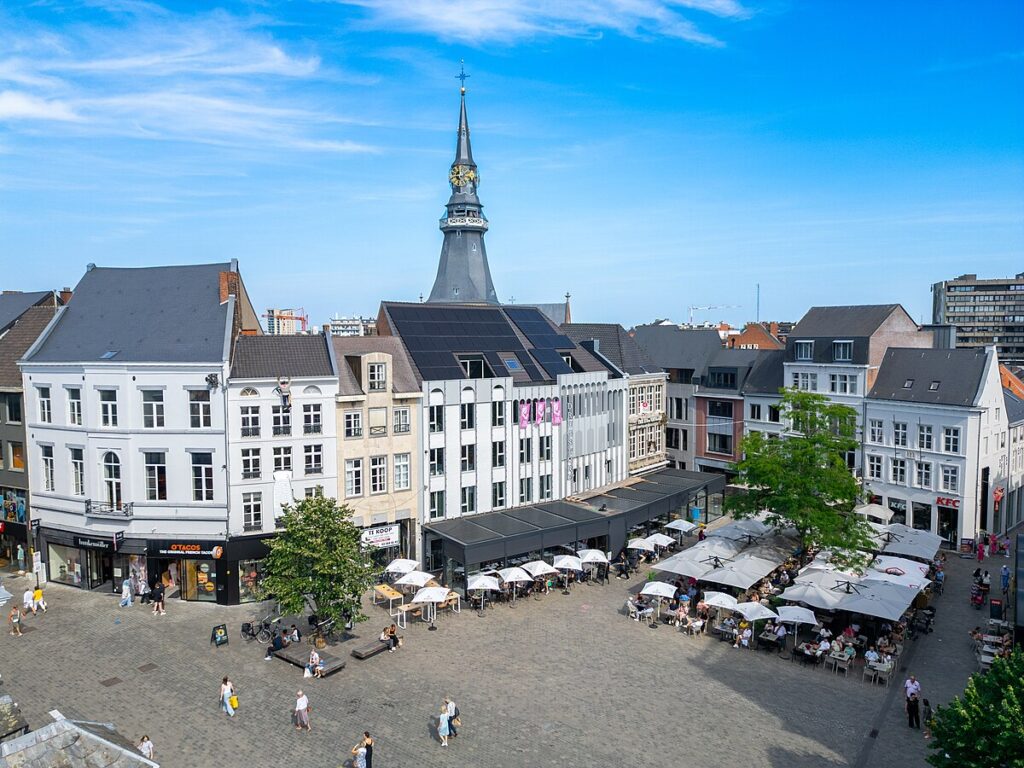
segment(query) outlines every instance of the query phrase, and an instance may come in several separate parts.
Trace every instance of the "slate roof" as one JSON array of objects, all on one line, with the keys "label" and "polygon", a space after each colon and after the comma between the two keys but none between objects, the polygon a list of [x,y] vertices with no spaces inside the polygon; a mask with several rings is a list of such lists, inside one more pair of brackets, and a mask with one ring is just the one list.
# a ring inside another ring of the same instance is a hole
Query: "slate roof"
[{"label": "slate roof", "polygon": [[236,341],[231,370],[231,379],[241,379],[278,378],[282,376],[293,378],[318,377],[333,377],[335,373],[332,366],[326,336],[319,335],[277,335],[239,336]]},{"label": "slate roof", "polygon": [[[710,356],[705,367],[695,371],[695,375],[700,377],[701,390],[699,395],[712,397],[716,394],[738,394],[743,391],[747,376],[759,357],[763,352],[759,350],[746,350],[722,348],[713,352]],[[734,370],[736,374],[736,387],[731,387],[710,386],[711,372],[716,369]]]},{"label": "slate roof", "polygon": [[786,357],[786,352],[783,348],[778,350],[762,350],[750,371],[742,388],[743,394],[767,394],[778,395],[780,388],[785,387],[785,377],[784,364]]},{"label": "slate roof", "polygon": [[721,338],[716,330],[681,329],[675,325],[643,325],[634,328],[635,339],[646,352],[655,364],[662,368],[689,369],[699,371],[705,366],[712,355],[723,347]]},{"label": "slate roof", "polygon": [[31,307],[20,315],[16,322],[0,335],[0,388],[11,388],[20,389],[22,385],[22,377],[17,362],[27,351],[40,335],[57,311],[55,306],[42,305]]},{"label": "slate roof", "polygon": [[158,764],[145,758],[132,743],[125,739],[110,725],[61,719],[24,735],[0,744],[0,768],[158,768]]},{"label": "slate roof", "polygon": [[382,336],[363,336],[361,337],[333,337],[332,341],[337,362],[340,388],[339,395],[358,395],[364,392],[348,358],[359,358],[364,354],[377,352],[392,354],[392,369],[389,373],[389,382],[393,393],[420,392],[420,381],[417,377],[410,359],[400,339],[396,337]]},{"label": "slate roof", "polygon": [[851,339],[857,337],[870,337],[874,332],[894,311],[903,309],[898,303],[884,305],[864,305],[811,307],[789,334],[791,340],[797,337],[808,337]]},{"label": "slate roof", "polygon": [[0,293],[0,331],[6,328],[28,309],[54,296],[50,290],[38,292],[22,292]]},{"label": "slate roof", "polygon": [[109,361],[114,364],[129,362],[217,362],[223,361],[228,319],[228,303],[220,304],[219,273],[231,270],[231,263],[135,268],[115,268],[93,267],[86,272],[54,328],[31,358],[31,362],[100,362],[106,352],[117,352]]},{"label": "slate roof", "polygon": [[1003,391],[1005,404],[1005,408],[1008,421],[1011,426],[1024,422],[1024,400],[1014,394],[1011,390],[1004,388]]},{"label": "slate roof", "polygon": [[656,364],[634,338],[629,335],[621,325],[615,324],[587,323],[567,323],[560,326],[563,332],[571,339],[579,344],[585,341],[594,340],[598,341],[597,353],[608,359],[620,370],[632,375],[663,372],[662,368]]},{"label": "slate roof", "polygon": [[[874,385],[868,395],[870,399],[957,406],[969,406],[973,404],[981,386],[988,359],[985,348],[967,349],[924,349],[890,348],[884,356]],[[938,382],[937,388],[931,389],[933,382]]]}]

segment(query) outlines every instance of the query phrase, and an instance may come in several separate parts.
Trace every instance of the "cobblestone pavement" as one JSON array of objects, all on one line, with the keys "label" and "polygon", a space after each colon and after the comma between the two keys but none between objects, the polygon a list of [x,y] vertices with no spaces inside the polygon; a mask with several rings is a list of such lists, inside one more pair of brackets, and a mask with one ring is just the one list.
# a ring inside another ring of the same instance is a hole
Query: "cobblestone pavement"
[{"label": "cobblestone pavement", "polygon": [[[0,635],[1,687],[21,704],[33,728],[49,722],[46,712],[54,708],[83,719],[113,722],[131,740],[149,733],[165,768],[290,765],[305,768],[335,768],[348,762],[348,750],[365,729],[375,734],[377,768],[452,766],[650,766],[820,768],[835,766],[924,766],[924,739],[906,729],[899,686],[889,689],[798,665],[771,654],[737,650],[712,638],[687,638],[665,625],[655,630],[627,619],[621,611],[629,584],[617,579],[607,586],[580,585],[567,597],[558,592],[485,611],[440,617],[436,633],[421,623],[410,624],[404,649],[360,662],[347,656],[356,639],[334,649],[347,657],[348,667],[324,681],[303,680],[300,669],[281,661],[263,662],[264,646],[239,639],[239,624],[257,612],[254,606],[225,607],[169,601],[167,616],[154,618],[144,605],[119,610],[116,598],[52,584],[47,590],[50,612],[26,621],[30,630],[22,639]],[[966,604],[966,584],[973,564],[952,559],[946,595],[939,599],[937,632],[912,644],[907,669],[918,675],[934,705],[961,690],[974,665],[965,632],[982,618]],[[431,721],[445,695],[454,696],[465,724],[449,749],[440,748]],[[229,721],[218,709],[217,686],[225,673],[236,683],[242,704],[237,717]],[[298,733],[289,725],[296,689],[304,688],[313,705],[311,734]],[[359,639],[373,638],[388,619],[383,607],[366,606],[371,620],[356,626]],[[217,649],[208,644],[212,626],[228,623],[231,644]],[[7,579],[5,584],[17,596],[28,579]]]}]

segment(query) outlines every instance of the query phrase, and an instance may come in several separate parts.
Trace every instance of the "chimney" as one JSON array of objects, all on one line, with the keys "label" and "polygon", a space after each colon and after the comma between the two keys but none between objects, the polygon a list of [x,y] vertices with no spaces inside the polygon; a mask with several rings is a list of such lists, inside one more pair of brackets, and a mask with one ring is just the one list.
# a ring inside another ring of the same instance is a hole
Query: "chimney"
[{"label": "chimney", "polygon": [[73,295],[73,291],[68,287],[63,287],[59,292],[59,296],[61,304],[66,305],[71,299]]},{"label": "chimney", "polygon": [[239,274],[236,272],[223,271],[219,273],[219,300],[221,304],[225,303],[229,296],[233,295],[237,297],[239,294]]},{"label": "chimney", "polygon": [[779,330],[779,324],[775,321],[771,321],[769,327],[769,332],[772,337],[778,338]]}]

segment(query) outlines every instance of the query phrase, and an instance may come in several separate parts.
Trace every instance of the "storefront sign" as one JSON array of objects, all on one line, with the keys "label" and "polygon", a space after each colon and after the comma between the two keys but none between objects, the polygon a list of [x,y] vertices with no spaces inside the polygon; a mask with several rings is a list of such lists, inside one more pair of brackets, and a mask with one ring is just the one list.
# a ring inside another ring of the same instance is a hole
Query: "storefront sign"
[{"label": "storefront sign", "polygon": [[116,553],[123,544],[124,542],[124,532],[119,531],[114,533],[113,540],[113,548]]},{"label": "storefront sign", "polygon": [[961,556],[972,556],[975,551],[975,540],[972,538],[961,538],[959,552]]},{"label": "storefront sign", "polygon": [[74,536],[74,545],[80,548],[85,549],[108,551],[113,549],[111,540],[89,537]]},{"label": "storefront sign", "polygon": [[31,520],[31,529],[34,536],[38,534],[40,527],[41,521],[37,518]]},{"label": "storefront sign", "polygon": [[936,498],[936,506],[952,509],[959,509],[960,500],[955,498],[947,497],[940,497],[942,496]]},{"label": "storefront sign", "polygon": [[221,624],[214,627],[211,633],[210,642],[217,647],[228,644],[229,640],[227,629],[227,625]]},{"label": "storefront sign", "polygon": [[219,559],[223,553],[223,546],[210,541],[150,541],[148,545],[148,553],[152,556],[192,559],[205,558]]},{"label": "storefront sign", "polygon": [[363,530],[361,536],[361,540],[364,545],[382,548],[398,546],[400,543],[400,525],[395,524],[374,527]]},{"label": "storefront sign", "polygon": [[33,564],[33,573],[37,574],[41,574],[43,571],[43,566],[41,554],[40,552],[34,552],[32,556]]}]

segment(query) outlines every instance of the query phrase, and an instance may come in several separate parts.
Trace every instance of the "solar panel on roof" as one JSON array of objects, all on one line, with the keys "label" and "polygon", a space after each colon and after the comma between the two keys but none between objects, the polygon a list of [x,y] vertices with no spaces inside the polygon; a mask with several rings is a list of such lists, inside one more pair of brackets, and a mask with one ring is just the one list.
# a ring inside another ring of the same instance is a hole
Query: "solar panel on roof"
[{"label": "solar panel on roof", "polygon": [[531,354],[552,377],[562,374],[568,374],[573,372],[570,366],[568,366],[562,358],[561,353],[554,349],[536,348],[531,350]]},{"label": "solar panel on roof", "polygon": [[523,369],[527,374],[531,381],[544,381],[548,379],[539,371],[527,352],[517,352],[516,355],[522,365]]},{"label": "solar panel on roof", "polygon": [[555,330],[538,309],[529,307],[514,307],[506,309],[506,313],[534,347],[552,349],[572,349],[576,346],[569,338]]}]

